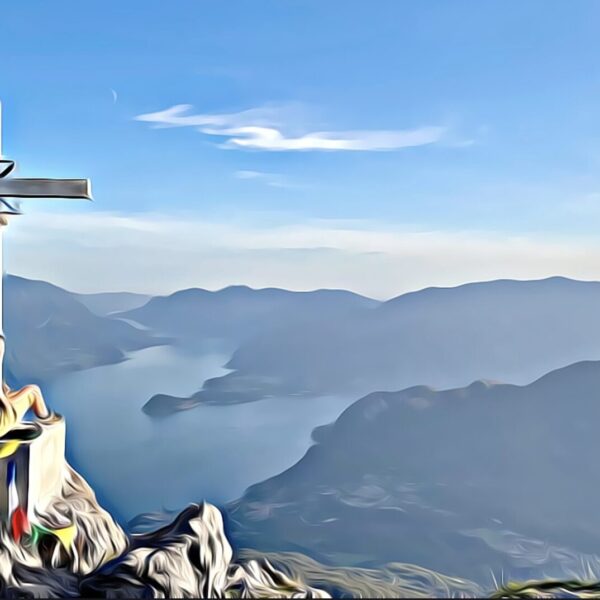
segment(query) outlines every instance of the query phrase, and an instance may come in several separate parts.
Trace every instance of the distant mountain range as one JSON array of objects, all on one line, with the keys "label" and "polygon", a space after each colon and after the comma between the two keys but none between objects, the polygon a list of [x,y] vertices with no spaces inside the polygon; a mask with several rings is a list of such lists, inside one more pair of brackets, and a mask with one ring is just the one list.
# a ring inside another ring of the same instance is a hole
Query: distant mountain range
[{"label": "distant mountain range", "polygon": [[315,443],[299,462],[281,474],[249,488],[242,498],[229,507],[230,529],[238,543],[266,551],[297,551],[329,564],[377,566],[399,560],[488,584],[490,569],[509,578],[526,578],[533,574],[563,577],[589,563],[592,569],[599,569],[600,559],[593,555],[600,551],[600,513],[597,500],[600,475],[598,425],[600,421],[600,362],[582,362],[554,371],[526,387],[478,382],[463,388],[439,392],[421,385],[398,392],[376,392],[352,404],[333,424],[314,430]]},{"label": "distant mountain range", "polygon": [[[108,318],[95,314],[80,301],[81,297],[49,283],[31,280],[10,275],[4,277],[4,330],[7,345],[5,365],[6,377],[11,385],[22,385],[26,383],[41,383],[67,372],[122,361],[128,352],[164,343],[168,341],[117,319]],[[115,303],[111,309],[105,298],[104,310],[110,312],[122,306],[122,298],[111,296]]]},{"label": "distant mountain range", "polygon": [[107,316],[114,313],[135,309],[147,303],[152,297],[148,295],[125,292],[107,292],[103,293],[79,294],[73,294],[77,300],[85,306],[92,312],[100,316]]},{"label": "distant mountain range", "polygon": [[395,390],[422,383],[438,387],[463,386],[478,378],[525,384],[551,370],[580,360],[600,359],[600,320],[597,316],[600,303],[600,283],[576,281],[557,277],[538,281],[497,281],[469,284],[453,288],[431,288],[401,296],[382,303],[346,292],[324,291],[304,293],[231,287],[219,292],[188,290],[167,297],[155,298],[142,307],[121,314],[153,330],[177,337],[181,343],[208,337],[228,339],[237,348],[227,366],[234,372],[210,381],[189,399],[163,395],[151,399],[145,410],[151,414],[162,415],[204,403],[219,404],[253,401],[269,395],[348,394],[359,396],[376,389]]},{"label": "distant mountain range", "polygon": [[199,338],[227,339],[239,344],[261,334],[266,327],[280,327],[291,321],[298,324],[318,318],[329,319],[344,317],[351,318],[359,312],[378,306],[379,302],[347,291],[339,290],[319,290],[311,292],[295,292],[275,288],[255,289],[245,286],[231,286],[218,291],[212,291],[196,288],[186,289],[167,296],[155,297],[142,306],[122,312],[119,316],[136,321],[158,332],[187,341]]},{"label": "distant mountain range", "polygon": [[151,398],[144,409],[151,415],[165,415],[204,403],[221,404],[255,401],[267,396],[342,394],[358,397],[374,390],[391,391],[422,383],[438,388],[460,387],[480,378],[524,384],[549,371],[577,361],[600,358],[600,319],[596,318],[600,300],[600,283],[576,281],[558,277],[535,281],[497,281],[469,284],[453,288],[430,288],[381,302],[342,290],[303,292],[233,286],[215,292],[193,288],[159,298],[127,293],[77,295],[48,284],[10,276],[6,278],[5,325],[9,345],[8,368],[15,378],[43,379],[70,370],[122,360],[127,352],[172,340],[176,345],[201,347],[209,342],[222,342],[233,353],[228,365],[232,373],[207,381],[202,389],[187,399],[164,394]]}]

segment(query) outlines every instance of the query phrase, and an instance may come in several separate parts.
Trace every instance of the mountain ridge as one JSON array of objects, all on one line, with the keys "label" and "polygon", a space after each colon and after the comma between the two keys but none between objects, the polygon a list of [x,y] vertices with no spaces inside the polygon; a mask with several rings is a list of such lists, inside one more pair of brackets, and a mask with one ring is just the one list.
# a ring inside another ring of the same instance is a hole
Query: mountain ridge
[{"label": "mountain ridge", "polygon": [[[595,317],[600,300],[600,283],[554,277],[538,280],[499,280],[473,283],[451,288],[427,288],[376,305],[334,300],[323,305],[300,302],[279,311],[265,307],[255,310],[234,302],[225,310],[210,311],[191,301],[177,327],[164,326],[164,331],[176,337],[226,336],[235,348],[227,365],[233,372],[206,382],[203,388],[187,399],[173,398],[173,408],[255,401],[270,395],[323,395],[340,393],[361,396],[375,389],[394,390],[425,383],[439,389],[465,386],[477,379],[525,384],[556,368],[585,359],[600,359],[600,321]],[[168,413],[169,395],[162,395],[160,403]],[[172,313],[163,312],[156,318],[172,322]],[[143,325],[156,327],[156,321],[141,318]]]},{"label": "mountain ridge", "polygon": [[228,506],[232,532],[242,543],[264,551],[298,551],[328,564],[351,564],[377,567],[390,562],[411,562],[486,584],[486,575],[477,564],[520,580],[540,572],[539,559],[549,576],[562,577],[585,555],[595,562],[600,544],[600,519],[593,496],[600,470],[593,458],[600,449],[594,430],[600,416],[600,361],[581,361],[547,374],[526,385],[498,384],[490,386],[475,382],[464,388],[435,390],[421,385],[394,392],[374,392],[356,401],[333,422],[313,430],[314,443],[295,465],[247,489],[242,497]]},{"label": "mountain ridge", "polygon": [[134,327],[120,320],[107,318],[93,313],[71,293],[51,283],[9,275],[4,277],[4,326],[7,343],[5,365],[7,376],[12,384],[41,383],[63,373],[99,365],[119,362],[125,359],[128,352],[166,343],[168,339],[158,337]]},{"label": "mountain ridge", "polygon": [[468,282],[451,286],[427,286],[423,288],[402,293],[382,301],[382,305],[392,304],[403,299],[407,299],[417,295],[424,296],[430,294],[464,290],[473,290],[486,287],[490,288],[496,285],[520,287],[533,286],[541,286],[555,284],[564,284],[568,285],[575,284],[581,284],[585,286],[589,284],[600,286],[600,281],[594,280],[581,280],[558,275],[535,279],[517,279],[505,278]]}]

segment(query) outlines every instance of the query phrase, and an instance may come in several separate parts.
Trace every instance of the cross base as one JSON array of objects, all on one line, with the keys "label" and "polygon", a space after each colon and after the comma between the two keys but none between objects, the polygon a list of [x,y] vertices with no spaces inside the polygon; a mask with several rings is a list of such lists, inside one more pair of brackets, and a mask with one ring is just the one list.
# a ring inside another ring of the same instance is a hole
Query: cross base
[{"label": "cross base", "polygon": [[[57,415],[52,421],[40,423],[32,422],[24,422],[4,436],[0,438],[0,521],[9,525],[11,513],[15,508],[15,503],[26,512],[29,521],[36,522],[36,513],[41,514],[53,498],[59,496],[61,492],[65,459],[65,420]],[[12,492],[9,485],[11,477],[15,478]]]}]

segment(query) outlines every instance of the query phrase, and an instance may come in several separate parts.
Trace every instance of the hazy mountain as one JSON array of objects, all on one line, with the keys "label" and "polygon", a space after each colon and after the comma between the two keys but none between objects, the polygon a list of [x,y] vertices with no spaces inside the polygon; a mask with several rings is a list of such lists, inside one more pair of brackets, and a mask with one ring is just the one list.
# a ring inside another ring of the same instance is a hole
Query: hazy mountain
[{"label": "hazy mountain", "polygon": [[7,342],[5,367],[9,380],[13,383],[43,382],[64,372],[121,361],[127,352],[163,343],[161,339],[119,320],[102,317],[94,314],[78,300],[77,296],[49,283],[31,280],[9,275],[4,278],[4,330]]},{"label": "hazy mountain", "polygon": [[[348,294],[330,292],[325,307],[316,292],[310,303],[280,290],[264,290],[265,295],[287,299],[286,310],[265,310],[258,298],[260,292],[238,287],[210,297],[211,307],[196,300],[209,292],[189,292],[187,308],[170,298],[151,301],[144,307],[128,314],[144,323],[178,335],[205,333],[237,335],[240,344],[227,366],[235,371],[227,375],[207,382],[204,388],[190,398],[179,398],[162,395],[151,400],[145,409],[151,414],[163,414],[205,403],[223,404],[258,400],[266,395],[305,394],[365,394],[375,389],[393,390],[423,383],[437,387],[463,386],[478,378],[524,384],[551,370],[580,360],[600,359],[600,321],[597,317],[597,308],[600,304],[600,283],[575,281],[558,277],[537,281],[497,281],[469,284],[453,288],[432,288],[400,296],[381,304]],[[224,310],[225,296],[231,298]],[[153,304],[152,320],[147,316]]]},{"label": "hazy mountain", "polygon": [[231,286],[218,291],[211,291],[195,288],[180,291],[168,296],[154,297],[142,307],[124,312],[120,315],[138,322],[158,332],[179,338],[186,341],[201,338],[220,338],[239,343],[263,331],[265,327],[276,324],[313,322],[316,317],[319,321],[342,317],[353,318],[356,314],[377,306],[378,302],[350,292],[341,290],[319,290],[311,292],[294,292],[275,288],[253,289],[246,286]]},{"label": "hazy mountain", "polygon": [[[535,575],[564,576],[582,560],[579,554],[600,552],[600,513],[597,500],[600,483],[600,441],[596,431],[600,416],[600,362],[582,362],[551,373],[525,387],[477,382],[465,388],[441,391],[421,386],[398,392],[377,392],[354,403],[331,425],[314,430],[316,443],[297,464],[279,475],[249,488],[242,498],[230,506],[231,528],[237,539],[259,549],[300,551],[326,563],[376,565],[397,561],[414,563],[450,574],[485,581],[491,569],[514,577]],[[596,557],[590,558],[596,569],[600,563]]]},{"label": "hazy mountain", "polygon": [[107,292],[105,293],[83,294],[74,294],[77,300],[85,306],[92,312],[100,316],[106,316],[112,313],[121,312],[138,308],[148,302],[152,297],[148,295],[125,292]]},{"label": "hazy mountain", "polygon": [[374,309],[348,313],[332,311],[325,319],[316,314],[299,321],[291,319],[284,322],[265,323],[259,332],[239,347],[228,366],[236,371],[209,384],[204,395],[208,401],[226,401],[231,391],[236,392],[254,380],[258,387],[269,381],[275,382],[272,392],[267,387],[264,393],[279,393],[283,387],[290,392],[332,393],[345,392],[363,394],[375,389],[392,390],[423,383],[439,387],[461,386],[479,378],[519,383],[526,383],[548,371],[580,360],[600,358],[600,322],[596,312],[600,301],[600,284],[553,278],[539,281],[500,281],[472,284],[446,289],[428,289],[395,298]]}]

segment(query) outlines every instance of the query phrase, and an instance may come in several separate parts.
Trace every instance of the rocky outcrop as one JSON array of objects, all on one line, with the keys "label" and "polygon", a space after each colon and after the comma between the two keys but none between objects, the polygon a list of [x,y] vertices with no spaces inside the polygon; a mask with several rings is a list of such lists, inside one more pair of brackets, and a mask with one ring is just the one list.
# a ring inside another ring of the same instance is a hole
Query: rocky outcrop
[{"label": "rocky outcrop", "polygon": [[441,574],[416,565],[403,563],[391,563],[379,568],[341,567],[322,564],[301,553],[293,552],[264,552],[248,549],[238,551],[239,558],[245,561],[255,559],[261,561],[267,561],[277,569],[283,570],[293,579],[297,578],[309,585],[314,585],[327,590],[335,598],[482,598],[486,596],[486,590],[474,582]]},{"label": "rocky outcrop", "polygon": [[98,503],[93,491],[80,475],[65,462],[63,472],[63,483],[60,495],[49,501],[42,514],[37,515],[36,523],[31,525],[28,534],[17,540],[6,525],[0,525],[0,589],[9,595],[13,593],[33,597],[57,597],[78,595],[78,579],[92,573],[105,564],[125,552],[129,544],[127,537],[121,528]]},{"label": "rocky outcrop", "polygon": [[[252,559],[242,562],[234,561],[233,551],[225,534],[221,513],[212,504],[191,505],[166,526],[150,533],[127,536],[122,529],[99,504],[92,489],[85,481],[58,453],[60,485],[54,488],[53,496],[28,511],[18,528],[10,518],[0,524],[0,597],[126,597],[161,598],[289,597],[328,598],[326,593],[312,588],[278,570],[266,560]],[[20,455],[6,444],[15,443],[2,439],[0,445],[12,458]],[[42,438],[56,424],[42,425]],[[29,473],[29,487],[33,485],[36,473]]]},{"label": "rocky outcrop", "polygon": [[189,506],[169,525],[155,532],[132,537],[130,550],[116,562],[109,565],[91,577],[84,580],[81,585],[81,593],[87,597],[152,597],[156,598],[185,597],[221,598],[232,597],[251,598],[255,597],[266,598],[329,598],[328,594],[305,585],[298,579],[293,579],[277,569],[266,559],[253,559],[239,563],[233,562],[233,551],[225,535],[221,513],[211,504]]},{"label": "rocky outcrop", "polygon": [[583,599],[600,598],[600,582],[596,581],[579,581],[575,580],[536,580],[520,583],[517,582],[504,585],[493,594],[491,598],[500,599],[539,598],[579,598]]}]

